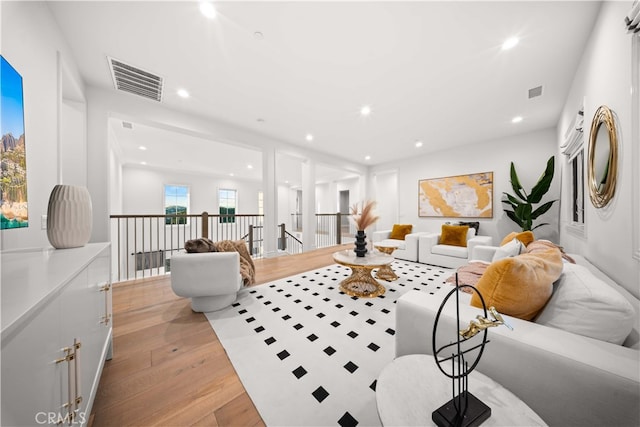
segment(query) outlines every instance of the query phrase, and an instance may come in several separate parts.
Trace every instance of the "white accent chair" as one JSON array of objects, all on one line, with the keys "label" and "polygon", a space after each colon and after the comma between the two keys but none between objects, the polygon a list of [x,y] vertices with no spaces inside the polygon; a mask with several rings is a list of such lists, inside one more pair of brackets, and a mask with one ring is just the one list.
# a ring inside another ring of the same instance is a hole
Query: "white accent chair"
[{"label": "white accent chair", "polygon": [[475,228],[469,227],[467,234],[466,247],[440,244],[440,233],[423,234],[419,238],[418,259],[420,263],[430,264],[450,268],[456,268],[469,263],[470,255],[474,253],[474,248],[479,245],[483,245],[488,246],[492,245],[492,238],[489,236],[475,236]]},{"label": "white accent chair", "polygon": [[183,297],[191,298],[191,307],[194,312],[209,312],[219,310],[230,305],[236,300],[237,294],[242,286],[242,278],[240,272],[240,265],[239,252],[216,252],[194,253],[179,252],[171,257],[171,286],[176,295]]},{"label": "white accent chair", "polygon": [[374,245],[378,243],[393,245],[397,245],[398,247],[393,253],[393,258],[401,259],[413,262],[418,262],[418,245],[419,237],[423,235],[430,234],[429,232],[419,232],[407,234],[404,240],[389,239],[392,230],[383,230],[381,231],[377,231],[372,234],[372,240]]}]

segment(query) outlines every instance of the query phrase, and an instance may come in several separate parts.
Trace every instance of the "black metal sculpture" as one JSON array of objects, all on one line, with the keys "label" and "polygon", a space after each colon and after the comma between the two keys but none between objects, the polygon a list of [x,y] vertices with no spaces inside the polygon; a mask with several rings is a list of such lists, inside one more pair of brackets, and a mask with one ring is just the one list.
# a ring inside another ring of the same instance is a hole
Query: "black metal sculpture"
[{"label": "black metal sculpture", "polygon": [[[437,313],[432,338],[433,352],[437,366],[444,375],[452,380],[452,399],[433,412],[432,419],[439,427],[459,427],[478,426],[491,416],[491,408],[489,407],[468,391],[468,376],[477,367],[487,342],[487,328],[503,324],[512,329],[494,307],[487,309],[483,297],[475,287],[468,285],[458,285],[458,278],[456,273],[456,287],[444,299]],[[456,294],[456,340],[439,348],[436,347],[436,340],[438,325],[443,308],[453,294]],[[482,303],[484,316],[479,315],[469,323],[468,327],[461,329],[460,324],[459,299],[459,292],[461,288],[468,288],[477,293]],[[464,356],[470,354],[477,350],[476,358],[470,365]],[[482,331],[482,342],[473,344],[470,340]],[[491,319],[487,317],[489,312],[491,315]],[[449,365],[450,371],[445,367]]]}]

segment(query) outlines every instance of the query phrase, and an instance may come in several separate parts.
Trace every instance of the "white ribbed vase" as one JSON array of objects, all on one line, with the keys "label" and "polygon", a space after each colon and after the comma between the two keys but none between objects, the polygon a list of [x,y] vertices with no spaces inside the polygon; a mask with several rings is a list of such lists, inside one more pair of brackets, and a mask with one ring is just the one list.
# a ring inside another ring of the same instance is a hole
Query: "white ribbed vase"
[{"label": "white ribbed vase", "polygon": [[87,189],[83,187],[68,185],[56,185],[52,191],[49,200],[47,214],[47,236],[52,246],[58,249],[80,247],[85,245],[90,239],[92,228],[92,207],[90,195]]}]

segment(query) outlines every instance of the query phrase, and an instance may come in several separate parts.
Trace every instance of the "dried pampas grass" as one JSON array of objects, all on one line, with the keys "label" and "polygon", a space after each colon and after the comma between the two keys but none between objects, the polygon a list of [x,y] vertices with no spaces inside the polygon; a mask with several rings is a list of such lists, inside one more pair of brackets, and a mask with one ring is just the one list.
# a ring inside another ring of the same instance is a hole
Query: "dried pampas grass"
[{"label": "dried pampas grass", "polygon": [[356,226],[357,230],[364,231],[368,227],[375,223],[379,218],[379,216],[374,215],[373,210],[376,205],[375,201],[368,200],[363,202],[360,210],[360,203],[354,204],[351,208],[351,216]]}]

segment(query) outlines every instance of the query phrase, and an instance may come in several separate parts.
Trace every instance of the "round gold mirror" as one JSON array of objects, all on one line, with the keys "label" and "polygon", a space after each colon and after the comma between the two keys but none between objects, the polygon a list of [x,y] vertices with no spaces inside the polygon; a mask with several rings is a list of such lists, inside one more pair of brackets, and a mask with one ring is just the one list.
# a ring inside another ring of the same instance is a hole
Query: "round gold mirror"
[{"label": "round gold mirror", "polygon": [[588,181],[590,198],[593,204],[597,208],[601,208],[607,205],[614,196],[617,177],[617,157],[618,145],[616,127],[613,113],[607,106],[600,106],[596,112],[591,124],[589,144],[588,171]]}]

